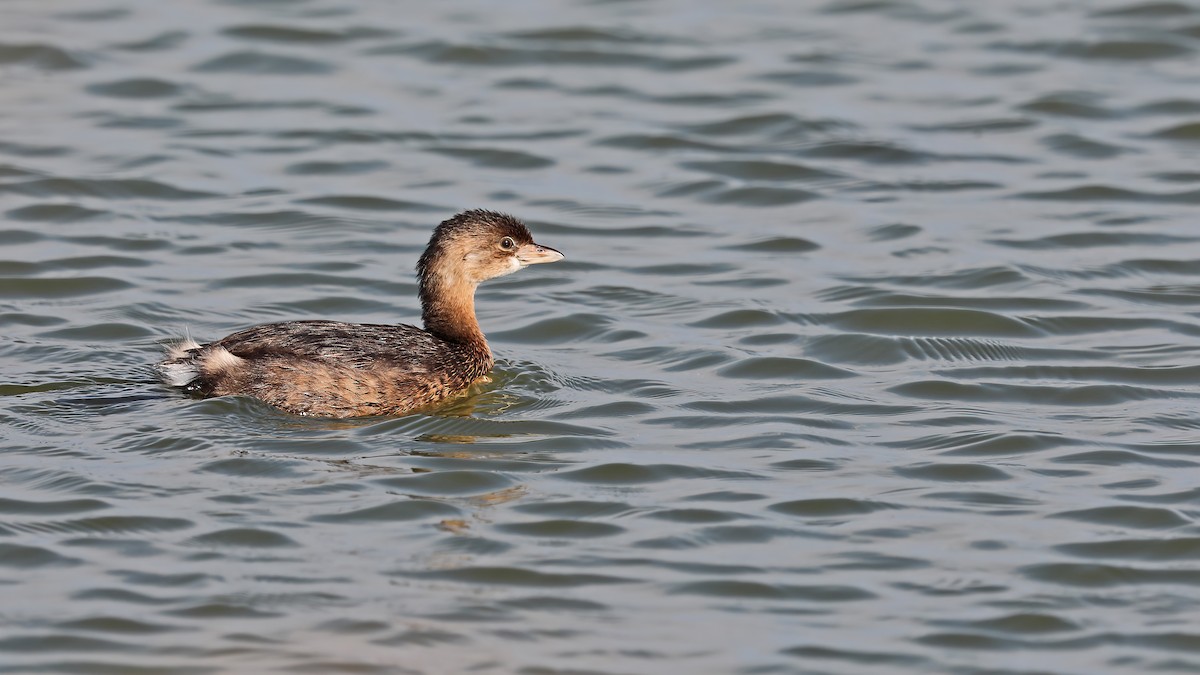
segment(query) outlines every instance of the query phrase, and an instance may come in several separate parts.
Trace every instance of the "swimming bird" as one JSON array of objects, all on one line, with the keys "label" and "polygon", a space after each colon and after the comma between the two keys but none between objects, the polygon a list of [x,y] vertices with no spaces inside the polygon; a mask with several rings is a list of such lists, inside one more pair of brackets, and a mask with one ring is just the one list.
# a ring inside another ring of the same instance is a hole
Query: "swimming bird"
[{"label": "swimming bird", "polygon": [[258,325],[203,345],[189,338],[170,347],[158,369],[165,383],[204,397],[243,395],[257,398],[284,411],[300,415],[340,418],[374,415],[398,415],[430,407],[461,392],[488,375],[495,360],[476,317],[474,299],[478,284],[534,264],[554,262],[565,258],[559,251],[536,243],[526,225],[512,216],[487,210],[465,210],[438,225],[416,267],[424,328],[401,324],[358,324],[324,320],[302,320]]}]

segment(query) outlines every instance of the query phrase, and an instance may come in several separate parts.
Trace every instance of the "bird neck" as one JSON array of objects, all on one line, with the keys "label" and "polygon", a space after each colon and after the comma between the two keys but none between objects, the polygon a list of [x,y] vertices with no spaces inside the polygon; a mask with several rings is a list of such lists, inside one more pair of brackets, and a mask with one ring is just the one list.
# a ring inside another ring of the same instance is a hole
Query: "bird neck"
[{"label": "bird neck", "polygon": [[476,316],[474,300],[476,284],[456,275],[452,276],[431,271],[420,280],[420,298],[422,306],[422,317],[426,331],[450,342],[481,347],[491,355]]}]

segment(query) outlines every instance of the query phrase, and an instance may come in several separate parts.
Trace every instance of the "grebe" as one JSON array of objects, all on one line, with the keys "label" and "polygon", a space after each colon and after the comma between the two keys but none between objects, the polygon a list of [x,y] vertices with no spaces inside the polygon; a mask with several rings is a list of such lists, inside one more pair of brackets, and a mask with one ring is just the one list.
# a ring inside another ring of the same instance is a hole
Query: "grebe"
[{"label": "grebe", "polygon": [[485,210],[468,210],[438,224],[417,266],[424,330],[410,325],[355,324],[321,320],[294,321],[259,325],[203,345],[189,339],[171,347],[158,369],[168,384],[205,397],[243,395],[255,397],[289,413],[336,418],[401,414],[430,406],[466,389],[489,372],[495,361],[475,315],[474,294],[480,282],[517,271],[531,264],[555,262],[564,258],[561,252],[535,243],[527,227],[513,216]]}]

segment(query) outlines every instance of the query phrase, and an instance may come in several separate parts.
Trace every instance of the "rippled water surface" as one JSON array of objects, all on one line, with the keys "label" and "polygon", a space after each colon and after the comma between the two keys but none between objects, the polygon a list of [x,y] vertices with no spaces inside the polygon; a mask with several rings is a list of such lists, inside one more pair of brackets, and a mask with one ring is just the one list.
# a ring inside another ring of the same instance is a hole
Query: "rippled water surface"
[{"label": "rippled water surface", "polygon": [[[639,1],[394,3],[281,0],[9,0],[0,12],[0,672],[131,673],[1065,673],[1200,672],[1200,5],[1195,2]],[[151,364],[173,336],[208,340],[261,321],[318,317],[367,322],[417,321],[413,265],[434,224],[467,206],[512,211],[568,260],[497,280],[479,290],[480,317],[499,359],[492,383],[432,414],[338,422],[290,417],[248,399],[192,400],[155,383]]]}]

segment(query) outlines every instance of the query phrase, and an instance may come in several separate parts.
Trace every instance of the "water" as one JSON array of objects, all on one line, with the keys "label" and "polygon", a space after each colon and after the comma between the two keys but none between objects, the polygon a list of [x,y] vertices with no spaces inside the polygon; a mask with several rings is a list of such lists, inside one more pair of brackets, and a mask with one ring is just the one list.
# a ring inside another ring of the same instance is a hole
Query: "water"
[{"label": "water", "polygon": [[[1200,442],[1200,93],[1200,6],[1194,2],[880,1],[410,3],[306,1],[11,2],[0,8],[0,418],[0,671],[72,673],[1063,673],[1200,672]],[[246,399],[191,400],[152,381],[161,343],[185,333],[205,341],[262,321],[303,318],[405,323],[418,319],[412,268],[433,224],[467,206],[512,211],[568,260],[500,279],[479,291],[480,317],[499,359],[493,383],[434,414],[347,422],[293,418]]]}]

